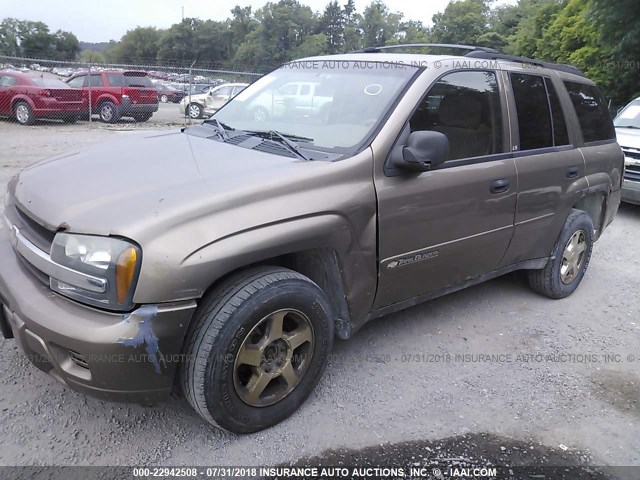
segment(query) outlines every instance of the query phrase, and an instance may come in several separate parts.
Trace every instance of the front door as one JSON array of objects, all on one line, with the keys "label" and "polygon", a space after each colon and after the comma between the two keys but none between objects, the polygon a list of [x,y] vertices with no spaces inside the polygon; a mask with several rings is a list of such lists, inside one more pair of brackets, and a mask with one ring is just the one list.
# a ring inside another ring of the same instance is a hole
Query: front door
[{"label": "front door", "polygon": [[413,114],[394,149],[404,145],[411,131],[430,130],[445,133],[450,143],[449,160],[432,171],[419,174],[389,170],[375,173],[379,217],[379,282],[374,308],[380,308],[427,294],[443,291],[496,270],[508,247],[513,231],[517,189],[517,174],[513,158],[508,149],[508,125],[501,77],[494,71],[456,71],[445,75],[433,84]]}]

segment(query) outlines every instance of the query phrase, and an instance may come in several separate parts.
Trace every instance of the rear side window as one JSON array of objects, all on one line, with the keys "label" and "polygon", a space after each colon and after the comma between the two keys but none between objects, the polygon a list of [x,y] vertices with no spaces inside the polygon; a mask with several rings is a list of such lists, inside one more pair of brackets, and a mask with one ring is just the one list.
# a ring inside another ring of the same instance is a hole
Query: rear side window
[{"label": "rear side window", "polygon": [[9,76],[1,76],[0,79],[0,87],[9,87],[14,85],[17,83],[17,79],[13,77]]},{"label": "rear side window", "polygon": [[615,137],[615,132],[611,118],[603,98],[598,90],[595,86],[572,82],[565,81],[564,83],[576,111],[583,135],[585,143],[614,139]]},{"label": "rear side window", "polygon": [[526,150],[550,147],[554,146],[553,137],[553,129],[550,109],[543,77],[539,76],[511,73],[511,80],[516,106],[520,140],[520,150]]},{"label": "rear side window", "polygon": [[126,84],[124,75],[115,73],[110,73],[106,75],[110,86],[115,87],[121,87],[126,86]]}]

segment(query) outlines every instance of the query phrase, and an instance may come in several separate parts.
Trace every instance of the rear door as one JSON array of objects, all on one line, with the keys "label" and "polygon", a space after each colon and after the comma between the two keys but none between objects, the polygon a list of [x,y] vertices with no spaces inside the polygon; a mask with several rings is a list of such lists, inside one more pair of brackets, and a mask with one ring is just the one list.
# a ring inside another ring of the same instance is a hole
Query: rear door
[{"label": "rear door", "polygon": [[379,280],[374,309],[426,295],[444,291],[495,270],[507,250],[512,234],[516,202],[517,178],[514,161],[508,149],[508,118],[499,71],[456,71],[444,75],[431,86],[406,125],[393,150],[402,149],[411,131],[432,130],[445,134],[449,140],[450,148],[449,160],[434,170],[419,174],[394,171],[387,162],[384,171],[376,171],[375,178],[379,217]]},{"label": "rear door", "polygon": [[512,86],[508,96],[512,111],[513,149],[518,175],[518,196],[514,236],[508,252],[500,266],[507,266],[531,259],[542,258],[549,256],[570,211],[588,187],[585,175],[585,163],[580,150],[576,147],[578,140],[575,136],[574,129],[568,128],[568,106],[560,100],[564,91],[558,77],[551,72],[546,75],[520,71],[505,72],[506,80]]}]

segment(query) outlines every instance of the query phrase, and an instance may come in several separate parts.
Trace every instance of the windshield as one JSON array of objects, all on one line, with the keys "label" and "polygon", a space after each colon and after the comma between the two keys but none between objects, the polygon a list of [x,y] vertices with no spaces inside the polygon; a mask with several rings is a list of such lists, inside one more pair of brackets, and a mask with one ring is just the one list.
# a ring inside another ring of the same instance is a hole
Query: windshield
[{"label": "windshield", "polygon": [[629,127],[640,128],[640,99],[637,99],[628,104],[620,113],[614,120],[614,127]]},{"label": "windshield", "polygon": [[391,65],[378,62],[316,61],[290,63],[261,78],[246,88],[216,113],[212,118],[231,128],[248,131],[276,131],[289,136],[303,137],[307,140],[298,142],[302,147],[340,153],[354,153],[376,128],[401,92],[416,72],[417,68],[404,65]]}]

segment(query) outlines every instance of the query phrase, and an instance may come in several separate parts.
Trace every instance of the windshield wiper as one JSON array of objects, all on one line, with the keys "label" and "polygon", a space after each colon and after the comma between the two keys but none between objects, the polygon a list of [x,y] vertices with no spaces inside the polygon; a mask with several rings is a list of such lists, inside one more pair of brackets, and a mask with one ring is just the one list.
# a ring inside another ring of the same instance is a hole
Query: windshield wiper
[{"label": "windshield wiper", "polygon": [[244,131],[245,134],[262,138],[274,141],[278,141],[288,147],[288,149],[299,157],[308,161],[313,159],[301,152],[299,145],[292,140],[290,138],[305,142],[313,142],[314,140],[310,138],[287,134],[282,133],[275,130],[266,130],[264,131]]},{"label": "windshield wiper", "polygon": [[640,127],[631,125],[617,125],[616,128],[623,128],[636,129],[640,129]]},{"label": "windshield wiper", "polygon": [[215,126],[217,130],[217,132],[222,140],[225,141],[229,139],[228,130],[234,130],[234,129],[214,118],[205,121],[204,123]]}]

